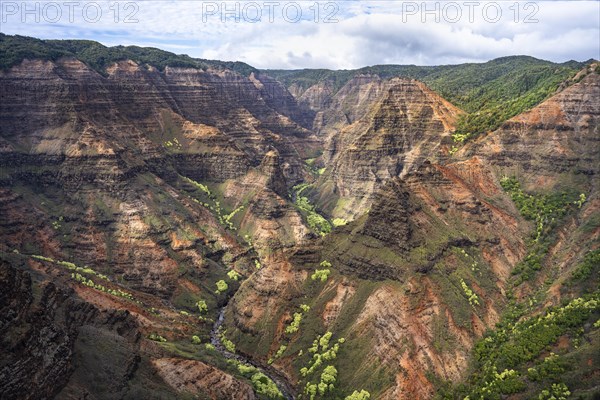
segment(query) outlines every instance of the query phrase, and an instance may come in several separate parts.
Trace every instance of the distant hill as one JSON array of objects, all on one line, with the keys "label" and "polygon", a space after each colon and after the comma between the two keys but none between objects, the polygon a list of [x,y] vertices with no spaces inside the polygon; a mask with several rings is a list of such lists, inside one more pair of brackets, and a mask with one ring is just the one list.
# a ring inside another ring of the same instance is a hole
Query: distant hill
[{"label": "distant hill", "polygon": [[457,134],[472,136],[495,129],[504,121],[536,105],[554,93],[561,83],[573,76],[589,62],[570,61],[563,63],[555,63],[528,56],[510,56],[496,59],[483,63],[470,63],[454,65],[430,66],[400,65],[377,65],[354,70],[344,70],[338,71],[323,69],[283,70],[263,70],[269,75],[277,79],[287,87],[295,85],[304,90],[320,82],[327,81],[331,82],[335,93],[353,77],[360,74],[376,74],[382,78],[403,77],[420,80],[451,102],[469,113],[460,120],[457,127]]},{"label": "distant hill", "polygon": [[84,62],[97,71],[103,74],[106,67],[116,61],[129,59],[141,64],[148,64],[154,66],[162,71],[166,66],[205,69],[209,67],[228,69],[238,72],[243,75],[248,75],[256,69],[247,64],[240,62],[228,62],[193,58],[187,55],[179,55],[152,47],[122,46],[108,47],[94,41],[86,40],[43,40],[30,37],[16,35],[12,36],[0,33],[0,69],[6,69],[19,63],[24,59],[44,59],[54,61],[61,57],[74,57]]}]

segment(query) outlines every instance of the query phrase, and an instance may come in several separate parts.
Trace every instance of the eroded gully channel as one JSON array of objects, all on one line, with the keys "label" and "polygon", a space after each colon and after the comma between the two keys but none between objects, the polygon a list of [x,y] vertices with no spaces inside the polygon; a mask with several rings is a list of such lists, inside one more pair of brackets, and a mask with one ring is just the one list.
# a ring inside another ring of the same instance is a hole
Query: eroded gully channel
[{"label": "eroded gully channel", "polygon": [[222,326],[227,305],[226,303],[219,311],[218,317],[214,324],[210,334],[210,342],[216,349],[220,353],[226,358],[235,360],[243,364],[250,365],[256,368],[274,382],[286,400],[295,400],[294,392],[291,385],[285,377],[272,367],[255,361],[239,353],[232,353],[226,350],[219,337],[219,328]]}]

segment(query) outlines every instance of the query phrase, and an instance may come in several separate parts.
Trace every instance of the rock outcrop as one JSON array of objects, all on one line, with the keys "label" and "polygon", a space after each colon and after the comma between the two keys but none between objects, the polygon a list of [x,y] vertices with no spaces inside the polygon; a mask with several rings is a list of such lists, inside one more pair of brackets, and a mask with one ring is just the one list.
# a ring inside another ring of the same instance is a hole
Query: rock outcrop
[{"label": "rock outcrop", "polygon": [[235,400],[239,399],[244,400],[252,400],[256,399],[252,387],[248,384],[237,380],[230,375],[223,372],[218,369],[199,361],[185,360],[174,358],[162,358],[153,360],[153,364],[162,378],[172,387],[180,393],[185,393],[196,395],[199,393],[205,393],[211,400],[224,400],[228,399]]},{"label": "rock outcrop", "polygon": [[[340,121],[330,126],[327,138],[327,149],[323,159],[329,159],[327,170],[317,184],[320,189],[320,204],[332,204],[330,198],[338,198],[337,203],[324,208],[335,217],[352,219],[369,209],[376,191],[389,179],[405,175],[428,159],[437,159],[446,155],[450,134],[461,111],[434,93],[420,82],[405,79],[379,80],[372,77],[364,77],[351,81],[335,95],[339,102],[329,111],[333,115],[344,114],[347,121]],[[349,107],[349,103],[359,103],[352,113],[343,113],[344,108]]]},{"label": "rock outcrop", "polygon": [[478,155],[506,175],[515,175],[522,179],[529,189],[551,189],[557,186],[573,184],[579,180],[565,181],[564,176],[576,176],[585,177],[584,181],[593,181],[599,172],[598,163],[600,156],[600,137],[599,133],[600,115],[600,74],[593,72],[593,65],[579,77],[580,81],[566,88],[551,98],[529,111],[515,117],[506,122],[496,131],[481,138],[463,150],[464,155]]}]

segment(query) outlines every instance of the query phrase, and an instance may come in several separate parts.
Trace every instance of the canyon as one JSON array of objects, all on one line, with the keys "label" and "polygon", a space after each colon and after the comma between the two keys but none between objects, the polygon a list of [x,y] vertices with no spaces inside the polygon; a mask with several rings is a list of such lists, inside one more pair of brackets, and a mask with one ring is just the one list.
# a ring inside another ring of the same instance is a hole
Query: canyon
[{"label": "canyon", "polygon": [[[524,74],[531,62],[562,77],[543,97],[538,87],[523,89],[518,98],[528,100],[508,118],[495,121],[484,132],[462,131],[470,119],[495,110],[483,94],[480,109],[474,110],[475,94],[462,102],[441,85],[473,66],[417,70],[407,67],[331,72],[314,77],[311,71],[262,71],[243,64],[181,58],[165,52],[164,61],[150,62],[143,49],[116,48],[0,35],[0,44],[16,55],[0,71],[0,341],[0,398],[10,399],[196,399],[358,399],[549,398],[565,385],[574,398],[591,399],[600,394],[600,300],[598,291],[600,231],[600,64],[596,61],[561,65],[521,58],[491,61],[482,71],[498,64]],[[19,54],[19,40],[46,50],[34,56]],[[104,64],[98,68],[78,46],[100,52]],[[506,76],[473,72],[488,79],[490,94]],[[551,337],[534,330],[540,320]],[[464,88],[473,76],[459,75]]]}]

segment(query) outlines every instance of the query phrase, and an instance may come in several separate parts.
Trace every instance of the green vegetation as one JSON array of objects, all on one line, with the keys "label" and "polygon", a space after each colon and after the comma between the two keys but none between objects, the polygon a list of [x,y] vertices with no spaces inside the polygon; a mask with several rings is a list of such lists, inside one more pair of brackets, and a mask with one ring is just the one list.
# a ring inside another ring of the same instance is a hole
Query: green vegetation
[{"label": "green vegetation", "polygon": [[109,281],[108,277],[95,271],[91,268],[87,266],[79,267],[75,264],[71,262],[58,260],[54,260],[54,259],[37,255],[31,255],[32,258],[42,261],[50,262],[67,268],[68,270],[79,273],[82,273],[95,276],[103,280]]},{"label": "green vegetation", "polygon": [[583,205],[585,202],[587,198],[585,194],[583,193],[581,193],[578,200],[574,201],[574,204],[580,209]]},{"label": "green vegetation", "polygon": [[57,220],[53,221],[52,224],[53,229],[58,230],[62,227],[62,223],[64,220],[63,216],[60,216]]},{"label": "green vegetation", "polygon": [[331,232],[332,228],[330,223],[323,216],[319,214],[311,203],[308,197],[302,196],[303,191],[311,186],[308,184],[302,184],[294,186],[295,196],[295,203],[302,214],[306,217],[307,223],[311,230],[323,236]]},{"label": "green vegetation", "polygon": [[235,209],[230,213],[224,216],[223,219],[224,223],[228,226],[232,226],[232,222],[231,221],[234,216],[239,212],[243,211],[244,208],[246,208],[242,205]]},{"label": "green vegetation", "polygon": [[227,276],[234,281],[238,281],[241,276],[241,275],[234,270],[233,269],[229,271],[228,270]]},{"label": "green vegetation", "polygon": [[168,148],[175,149],[181,149],[182,147],[181,143],[179,142],[177,138],[173,138],[172,140],[167,140],[169,141],[164,142],[164,146]]},{"label": "green vegetation", "polygon": [[208,196],[213,199],[213,196],[210,190],[207,185],[202,184],[184,176],[181,177],[187,182],[191,184],[195,187],[203,192]]},{"label": "green vegetation", "polygon": [[329,268],[333,265],[326,260],[325,260],[320,263],[320,267],[325,267],[322,269],[316,269],[314,273],[311,276],[312,281],[319,280],[322,282],[326,282],[331,272]]},{"label": "green vegetation", "polygon": [[361,390],[360,392],[356,391],[355,391],[350,395],[345,397],[345,400],[369,400],[370,398],[370,393],[365,390]]},{"label": "green vegetation", "polygon": [[156,333],[152,333],[147,337],[151,340],[164,343],[165,342],[167,342],[167,339],[160,335]]},{"label": "green vegetation", "polygon": [[[510,302],[496,328],[488,332],[476,343],[471,362],[469,379],[464,383],[440,389],[437,397],[445,399],[494,400],[518,393],[520,398],[541,399],[565,399],[570,396],[571,388],[585,373],[570,372],[585,367],[598,334],[600,309],[600,292],[597,285],[597,271],[600,264],[600,250],[593,250],[586,253],[578,266],[567,279],[562,291],[566,293],[562,305],[543,309],[538,308],[549,284],[553,282],[551,276],[547,278],[546,284],[522,303],[517,302],[509,292]],[[536,228],[531,237],[528,254],[514,269],[513,274],[518,275],[514,285],[519,285],[543,268],[549,249],[556,239],[554,229],[568,213],[584,204],[587,196],[574,192],[560,192],[549,194],[533,194],[524,192],[516,178],[502,178],[501,184],[525,219],[534,221]],[[470,303],[472,293],[465,281],[461,279],[461,286]],[[459,250],[470,263],[471,257],[465,252]],[[573,292],[580,293],[576,298]],[[579,354],[580,347],[585,349]]]},{"label": "green vegetation", "polygon": [[224,280],[220,280],[216,282],[217,291],[216,289],[215,293],[218,294],[219,294],[228,290],[228,285]]},{"label": "green vegetation", "polygon": [[210,343],[206,343],[205,345],[205,349],[209,351],[216,351],[215,346]]},{"label": "green vegetation", "polygon": [[338,378],[338,370],[333,364],[337,357],[341,344],[346,343],[344,338],[338,339],[333,346],[330,346],[333,333],[329,331],[324,334],[317,336],[312,345],[308,350],[308,354],[312,355],[307,365],[299,369],[304,386],[303,393],[297,397],[300,399],[305,398],[312,400],[320,399],[336,398],[339,393],[336,389],[336,382]]},{"label": "green vegetation", "polygon": [[282,399],[283,396],[274,382],[252,365],[243,364],[237,361],[234,361],[237,365],[238,372],[244,376],[249,378],[255,390],[258,394],[270,399]]},{"label": "green vegetation", "polygon": [[305,304],[301,304],[300,307],[303,312],[306,313],[310,311],[310,306],[309,306]]},{"label": "green vegetation", "polygon": [[[571,204],[575,204],[574,196],[565,192],[549,195],[533,195],[525,193],[521,188],[518,180],[514,177],[503,177],[500,182],[503,189],[509,194],[522,216],[526,219],[534,221],[536,226],[536,234],[533,241],[537,242],[544,233],[548,231],[556,220],[566,214]],[[585,194],[581,194],[579,198],[583,198],[585,202]]]},{"label": "green vegetation", "polygon": [[52,263],[66,268],[67,270],[72,271],[70,277],[77,282],[83,285],[109,294],[113,296],[124,298],[135,302],[135,300],[132,294],[122,290],[120,288],[114,289],[101,284],[96,283],[91,279],[81,274],[84,274],[93,276],[105,281],[110,282],[109,278],[105,275],[97,272],[88,266],[80,267],[73,263],[67,261],[55,260],[51,258],[38,255],[31,255],[30,257],[37,260]]},{"label": "green vegetation", "polygon": [[311,276],[312,281],[319,280],[322,282],[324,282],[327,280],[329,275],[331,271],[328,269],[320,269],[322,270],[317,269]]},{"label": "green vegetation", "polygon": [[284,398],[274,382],[261,372],[258,372],[251,376],[251,381],[254,388],[259,395],[263,395],[270,399],[280,399]]},{"label": "green vegetation", "polygon": [[114,289],[108,288],[103,285],[94,283],[94,281],[83,276],[78,273],[71,273],[71,278],[85,286],[107,293],[114,296],[119,297],[125,298],[129,300],[134,301],[134,297],[130,293],[123,291],[120,289]]},{"label": "green vegetation", "polygon": [[319,152],[317,157],[304,160],[304,161],[311,173],[315,176],[320,176],[324,174],[326,170],[326,167],[319,167],[314,164],[317,159],[322,153],[323,152]]},{"label": "green vegetation", "polygon": [[238,366],[238,371],[243,375],[247,375],[245,376],[251,375],[258,371],[257,368],[251,365],[250,365],[239,363]]},{"label": "green vegetation", "polygon": [[465,281],[461,279],[461,286],[470,304],[473,306],[479,305],[479,299],[476,293],[473,292],[465,282]]},{"label": "green vegetation", "polygon": [[198,336],[194,335],[191,340],[192,344],[201,344],[201,340]]},{"label": "green vegetation", "polygon": [[468,113],[459,118],[454,138],[456,144],[454,151],[465,141],[482,133],[496,129],[506,120],[535,106],[553,94],[561,83],[572,78],[586,63],[570,62],[558,64],[525,56],[512,56],[499,58],[485,63],[434,66],[394,65],[379,65],[353,70],[334,71],[330,70],[267,70],[266,72],[280,81],[288,88],[293,84],[305,89],[319,82],[328,81],[333,87],[334,94],[353,77],[360,74],[375,74],[385,79],[397,76],[421,80],[445,98]]},{"label": "green vegetation", "polygon": [[42,261],[45,261],[54,263],[56,261],[53,259],[48,257],[37,255],[31,255],[32,258]]},{"label": "green vegetation", "polygon": [[503,177],[500,182],[501,186],[510,196],[520,213],[525,219],[533,221],[535,225],[535,232],[532,237],[527,256],[513,269],[512,274],[519,276],[515,283],[517,285],[524,281],[531,279],[542,267],[542,263],[550,245],[549,235],[560,219],[566,215],[574,206],[577,198],[582,199],[581,195],[577,196],[573,193],[564,192],[547,195],[536,195],[525,193],[522,189],[517,179],[513,177]]},{"label": "green vegetation", "polygon": [[[245,209],[245,205],[241,205],[228,214],[225,211],[222,207],[215,194],[211,192],[210,188],[206,185],[193,180],[187,177],[180,175],[183,180],[198,190],[192,200],[196,203],[210,210],[215,216],[221,225],[227,229],[234,231],[238,230],[233,223],[233,219],[237,214]],[[251,242],[248,243],[251,247]]]},{"label": "green vegetation", "polygon": [[273,357],[268,360],[268,363],[269,365],[273,363],[274,361],[275,360],[279,358],[283,355],[287,348],[287,346],[283,344],[282,344],[277,351]]},{"label": "green vegetation", "polygon": [[235,353],[236,347],[234,343],[226,337],[226,330],[223,330],[223,331],[219,333],[219,337],[222,344],[228,352],[233,353]]},{"label": "green vegetation", "polygon": [[579,282],[588,280],[592,275],[594,273],[598,274],[600,267],[600,249],[596,249],[596,250],[588,252],[585,256],[581,264],[577,267],[573,273],[570,278],[571,282]]},{"label": "green vegetation", "polygon": [[346,219],[338,218],[334,218],[332,221],[332,223],[334,227],[343,226],[347,224],[348,223]]},{"label": "green vegetation", "polygon": [[571,394],[567,387],[564,383],[558,383],[556,384],[552,384],[551,388],[542,390],[542,391],[537,398],[539,400],[567,400]]},{"label": "green vegetation", "polygon": [[309,305],[302,304],[300,307],[302,311],[294,313],[292,322],[286,327],[285,332],[285,333],[290,334],[292,334],[298,332],[301,321],[302,321],[303,315],[307,313],[310,309]]},{"label": "green vegetation", "polygon": [[200,313],[204,313],[208,311],[208,306],[205,300],[198,300],[196,303],[196,305]]},{"label": "green vegetation", "polygon": [[577,70],[568,67],[538,66],[531,66],[522,71],[514,71],[500,81],[492,81],[481,88],[470,93],[464,103],[449,93],[442,90],[442,94],[457,102],[470,113],[459,118],[455,133],[455,137],[465,136],[462,140],[454,140],[459,143],[483,133],[497,129],[503,122],[537,105],[554,93],[562,82],[574,76]]},{"label": "green vegetation", "polygon": [[285,332],[289,334],[295,333],[299,330],[299,326],[302,319],[302,313],[294,313],[293,317],[293,321],[286,327]]},{"label": "green vegetation", "polygon": [[75,57],[100,73],[105,75],[105,69],[115,62],[130,59],[141,65],[147,64],[153,66],[163,72],[166,66],[202,69],[213,68],[222,69],[227,68],[246,76],[255,71],[253,67],[241,62],[228,62],[199,59],[190,57],[186,55],[179,55],[155,48],[132,46],[123,46],[107,47],[97,42],[86,40],[42,40],[19,35],[11,36],[0,33],[0,52],[3,56],[0,60],[0,71],[20,63],[23,59],[38,59],[55,61],[62,57]]},{"label": "green vegetation", "polygon": [[591,329],[599,329],[590,322],[597,322],[600,309],[600,292],[596,291],[593,295],[575,298],[563,306],[547,309],[543,314],[519,319],[523,312],[516,304],[512,306],[496,329],[487,333],[475,346],[473,372],[467,384],[456,386],[449,391],[440,391],[440,398],[467,398],[471,400],[486,399],[499,399],[504,395],[521,392],[534,383],[538,385],[547,385],[551,388],[542,390],[537,398],[548,399],[553,393],[564,396],[569,389],[560,380],[566,368],[561,356],[552,353],[536,362],[551,345],[555,345],[561,337],[571,338],[572,346],[577,346],[578,337]]}]

